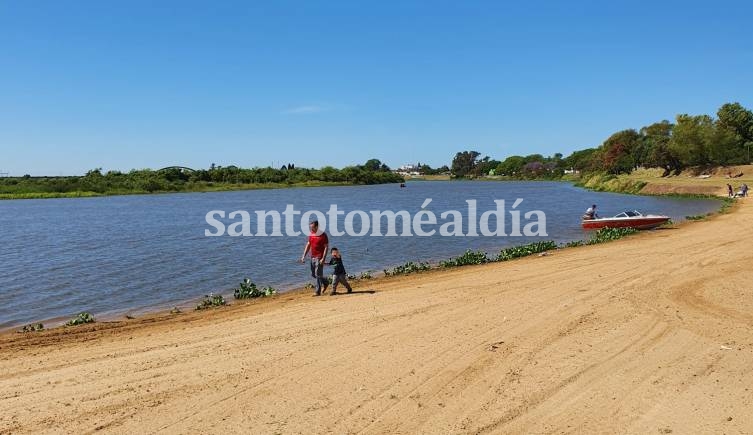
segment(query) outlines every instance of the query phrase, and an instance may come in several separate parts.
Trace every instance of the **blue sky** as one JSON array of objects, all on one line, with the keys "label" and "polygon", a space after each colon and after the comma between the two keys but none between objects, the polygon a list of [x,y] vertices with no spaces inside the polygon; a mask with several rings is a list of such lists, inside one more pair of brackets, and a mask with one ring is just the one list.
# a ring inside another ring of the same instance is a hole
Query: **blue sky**
[{"label": "blue sky", "polygon": [[471,148],[500,159],[512,154],[569,152],[601,143],[612,132],[674,117],[678,113],[714,113],[723,102],[735,101],[753,107],[753,35],[749,23],[753,6],[741,1],[489,2],[332,1],[328,2],[66,1],[0,1],[0,173],[45,175],[78,174],[95,167],[124,170],[173,165],[208,167],[210,163],[261,166],[293,162],[301,166],[343,166],[376,157],[393,166],[419,161],[436,166],[449,163],[455,152]]}]

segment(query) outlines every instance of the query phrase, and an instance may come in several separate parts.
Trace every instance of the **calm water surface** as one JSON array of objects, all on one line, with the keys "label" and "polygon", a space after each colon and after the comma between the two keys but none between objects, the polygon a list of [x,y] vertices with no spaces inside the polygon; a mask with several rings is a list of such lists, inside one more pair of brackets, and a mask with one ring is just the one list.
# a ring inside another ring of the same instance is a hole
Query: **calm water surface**
[{"label": "calm water surface", "polygon": [[[599,205],[600,215],[609,216],[631,208],[648,213],[667,214],[677,222],[687,215],[702,214],[719,208],[718,201],[635,196],[585,191],[565,183],[533,182],[412,182],[403,190],[394,185],[312,188],[90,198],[0,201],[0,263],[3,267],[0,276],[0,327],[16,326],[34,321],[68,318],[83,310],[98,316],[113,316],[182,304],[210,292],[227,294],[245,276],[260,284],[284,289],[308,283],[307,267],[297,263],[306,237],[205,237],[205,214],[211,210],[248,210],[252,216],[252,232],[256,233],[255,210],[283,210],[290,203],[298,210],[327,211],[332,203],[342,210],[408,210],[413,216],[426,198],[434,199],[428,208],[438,213],[452,209],[466,213],[466,199],[477,199],[479,213],[494,207],[493,199],[506,199],[508,208],[517,197],[525,200],[517,209],[546,211],[549,239],[559,242],[587,238],[579,224],[582,213],[592,202]],[[376,271],[408,261],[436,261],[460,254],[466,249],[481,249],[493,253],[506,246],[528,243],[533,240],[516,237],[348,237],[330,237],[330,244],[341,249],[348,272]]]}]

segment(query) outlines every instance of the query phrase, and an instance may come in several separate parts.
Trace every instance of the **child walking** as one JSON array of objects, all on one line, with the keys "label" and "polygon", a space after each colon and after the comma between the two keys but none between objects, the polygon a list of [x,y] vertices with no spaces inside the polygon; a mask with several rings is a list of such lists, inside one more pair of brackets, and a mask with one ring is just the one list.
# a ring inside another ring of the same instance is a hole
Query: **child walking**
[{"label": "child walking", "polygon": [[331,248],[331,257],[329,265],[334,266],[332,282],[332,291],[329,295],[333,295],[337,294],[337,290],[338,284],[342,283],[347,290],[347,293],[351,293],[352,289],[347,279],[347,273],[346,273],[341,255],[337,248]]}]

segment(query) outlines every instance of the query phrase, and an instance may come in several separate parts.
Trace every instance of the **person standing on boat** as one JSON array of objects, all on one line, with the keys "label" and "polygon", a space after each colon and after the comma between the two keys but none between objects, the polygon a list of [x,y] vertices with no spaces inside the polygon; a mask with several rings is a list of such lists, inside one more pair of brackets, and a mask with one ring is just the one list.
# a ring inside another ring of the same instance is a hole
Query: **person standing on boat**
[{"label": "person standing on boat", "polygon": [[315,292],[315,296],[319,296],[325,291],[328,286],[328,281],[323,273],[323,269],[328,250],[328,237],[326,233],[319,230],[319,225],[318,221],[314,221],[309,224],[310,232],[307,243],[304,249],[303,254],[300,259],[300,263],[304,263],[306,255],[310,252],[310,261],[311,275],[316,281]]},{"label": "person standing on boat", "polygon": [[591,204],[593,205],[587,209],[583,217],[583,219],[587,220],[591,220],[599,217],[596,211],[597,206],[595,204]]}]

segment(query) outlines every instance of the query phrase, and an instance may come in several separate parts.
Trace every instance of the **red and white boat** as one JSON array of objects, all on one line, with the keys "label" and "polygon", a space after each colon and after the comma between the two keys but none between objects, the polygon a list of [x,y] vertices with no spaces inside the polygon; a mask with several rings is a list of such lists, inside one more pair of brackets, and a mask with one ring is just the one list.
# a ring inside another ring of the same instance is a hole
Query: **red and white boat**
[{"label": "red and white boat", "polygon": [[668,216],[658,215],[645,215],[635,210],[633,211],[625,211],[613,217],[604,218],[586,219],[582,219],[582,228],[587,229],[616,228],[634,228],[640,230],[652,229],[661,225],[671,220]]}]

